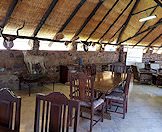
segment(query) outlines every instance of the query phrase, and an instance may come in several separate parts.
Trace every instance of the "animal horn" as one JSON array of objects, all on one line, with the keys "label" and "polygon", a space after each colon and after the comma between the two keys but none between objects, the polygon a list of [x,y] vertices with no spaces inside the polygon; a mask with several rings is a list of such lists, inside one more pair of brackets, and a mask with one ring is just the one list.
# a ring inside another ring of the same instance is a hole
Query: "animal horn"
[{"label": "animal horn", "polygon": [[19,30],[23,29],[25,25],[25,21],[24,21],[22,26],[21,27],[17,29],[17,36],[19,36]]},{"label": "animal horn", "polygon": [[3,29],[4,28],[0,27],[0,38],[2,35]]}]

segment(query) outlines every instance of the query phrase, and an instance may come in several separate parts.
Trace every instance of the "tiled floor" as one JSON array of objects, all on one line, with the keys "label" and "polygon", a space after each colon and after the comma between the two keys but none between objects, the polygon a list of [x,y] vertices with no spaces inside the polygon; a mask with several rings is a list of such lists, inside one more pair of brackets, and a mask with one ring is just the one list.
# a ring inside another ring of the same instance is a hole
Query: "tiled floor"
[{"label": "tiled floor", "polygon": [[[130,90],[128,113],[126,114],[126,118],[124,119],[121,118],[121,115],[113,114],[111,114],[112,120],[110,120],[104,119],[104,122],[99,123],[93,127],[93,132],[162,132],[162,88],[154,87],[156,86],[143,85],[135,84],[131,83]],[[21,131],[19,132],[33,132],[34,117],[35,105],[35,97],[37,92],[46,93],[52,92],[52,85],[46,85],[46,87],[40,88],[34,88],[33,87],[31,96],[29,98],[27,89],[26,89],[19,91],[15,91],[16,94],[21,96],[22,98],[21,122]],[[69,87],[62,84],[55,84],[55,91],[63,92],[67,97],[69,94]],[[89,128],[89,121],[85,119],[80,119],[79,130],[81,132],[87,132]]]}]

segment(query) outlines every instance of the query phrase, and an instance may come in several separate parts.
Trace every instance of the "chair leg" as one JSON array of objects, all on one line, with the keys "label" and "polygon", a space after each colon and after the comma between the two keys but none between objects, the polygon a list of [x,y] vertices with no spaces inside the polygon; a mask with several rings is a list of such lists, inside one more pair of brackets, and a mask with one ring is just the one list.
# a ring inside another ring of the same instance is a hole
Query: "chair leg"
[{"label": "chair leg", "polygon": [[92,107],[91,109],[91,114],[90,127],[90,132],[92,132],[93,122],[94,109]]},{"label": "chair leg", "polygon": [[124,101],[123,104],[123,119],[125,119],[126,107],[126,101]]},{"label": "chair leg", "polygon": [[126,102],[126,113],[127,113],[128,101],[127,99]]},{"label": "chair leg", "polygon": [[101,114],[102,118],[101,116],[101,122],[103,122],[104,116],[104,108],[105,104],[104,106],[105,103],[103,103],[102,108],[102,116]]}]

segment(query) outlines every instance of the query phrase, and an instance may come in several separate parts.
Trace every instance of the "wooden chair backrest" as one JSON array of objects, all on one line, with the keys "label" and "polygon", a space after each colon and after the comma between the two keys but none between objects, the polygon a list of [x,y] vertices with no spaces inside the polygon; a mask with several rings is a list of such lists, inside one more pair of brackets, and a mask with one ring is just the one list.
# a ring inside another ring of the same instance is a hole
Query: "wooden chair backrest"
[{"label": "wooden chair backrest", "polygon": [[88,101],[86,102],[93,101],[94,97],[94,86],[95,76],[90,76],[85,73],[81,72],[76,72],[78,73],[72,73],[70,76],[70,98],[79,100],[84,101]]},{"label": "wooden chair backrest", "polygon": [[7,88],[4,88],[0,89],[0,126],[6,127],[10,129],[15,130],[19,132],[20,126],[20,115],[21,103],[21,99],[20,97],[16,97],[12,91],[11,91]]},{"label": "wooden chair backrest", "polygon": [[74,100],[70,100],[63,94],[58,92],[54,92],[47,95],[39,94],[36,96],[36,100],[35,117],[34,132],[66,132],[64,131],[68,132],[72,117],[72,115],[74,116],[74,120],[73,124],[74,127],[73,132],[77,132],[80,108],[79,102]]},{"label": "wooden chair backrest", "polygon": [[89,64],[91,65],[86,65],[86,71],[88,75],[96,75],[96,65],[94,64]]},{"label": "wooden chair backrest", "polygon": [[127,68],[125,64],[119,63],[113,63],[111,67],[112,72],[119,73],[126,73]]},{"label": "wooden chair backrest", "polygon": [[130,82],[131,81],[131,77],[132,73],[131,69],[128,69],[127,74],[126,81],[125,79],[124,91],[125,95],[128,95]]}]

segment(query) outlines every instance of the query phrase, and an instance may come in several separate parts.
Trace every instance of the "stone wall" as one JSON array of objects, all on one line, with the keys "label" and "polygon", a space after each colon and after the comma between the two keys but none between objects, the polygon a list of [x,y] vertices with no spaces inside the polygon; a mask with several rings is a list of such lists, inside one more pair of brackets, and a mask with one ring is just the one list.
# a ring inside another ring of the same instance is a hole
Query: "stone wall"
[{"label": "stone wall", "polygon": [[[38,55],[44,56],[45,60],[45,65],[49,76],[50,76],[56,80],[58,83],[59,79],[59,66],[62,65],[66,65],[78,63],[78,61],[77,63],[78,58],[82,58],[84,64],[89,64],[94,63],[98,65],[111,63],[114,62],[118,61],[118,54],[115,52],[85,52],[79,51],[81,52],[72,51],[66,52],[68,51],[39,51]],[[24,59],[22,51],[13,50],[9,51],[4,50],[0,50],[0,67],[1,67],[5,68],[5,72],[13,74],[14,73],[20,73],[26,71],[27,71],[26,66],[23,59]],[[152,60],[158,61],[161,65],[162,63],[162,55],[156,54],[144,54],[143,58],[143,62],[147,61],[148,60]],[[27,51],[31,54],[33,54],[32,51]],[[1,75],[1,71],[0,73]]]},{"label": "stone wall", "polygon": [[[78,63],[77,61],[79,57],[83,59],[83,64],[89,64],[94,63],[99,65],[101,64],[105,64],[115,62],[118,60],[118,54],[114,52],[84,52],[68,51],[70,52],[64,51],[39,51],[39,53],[37,53],[41,56],[44,56],[45,60],[45,64],[48,74],[52,77],[57,81],[59,80],[59,66],[62,65],[66,65]],[[22,51],[10,50],[12,51],[1,50],[0,53],[0,67],[4,67],[6,72],[8,73],[8,72],[12,74],[16,72],[16,73],[20,73],[26,71],[26,66],[23,59],[24,58],[23,55]],[[31,52],[33,51],[27,51],[31,54],[35,54]]]}]

